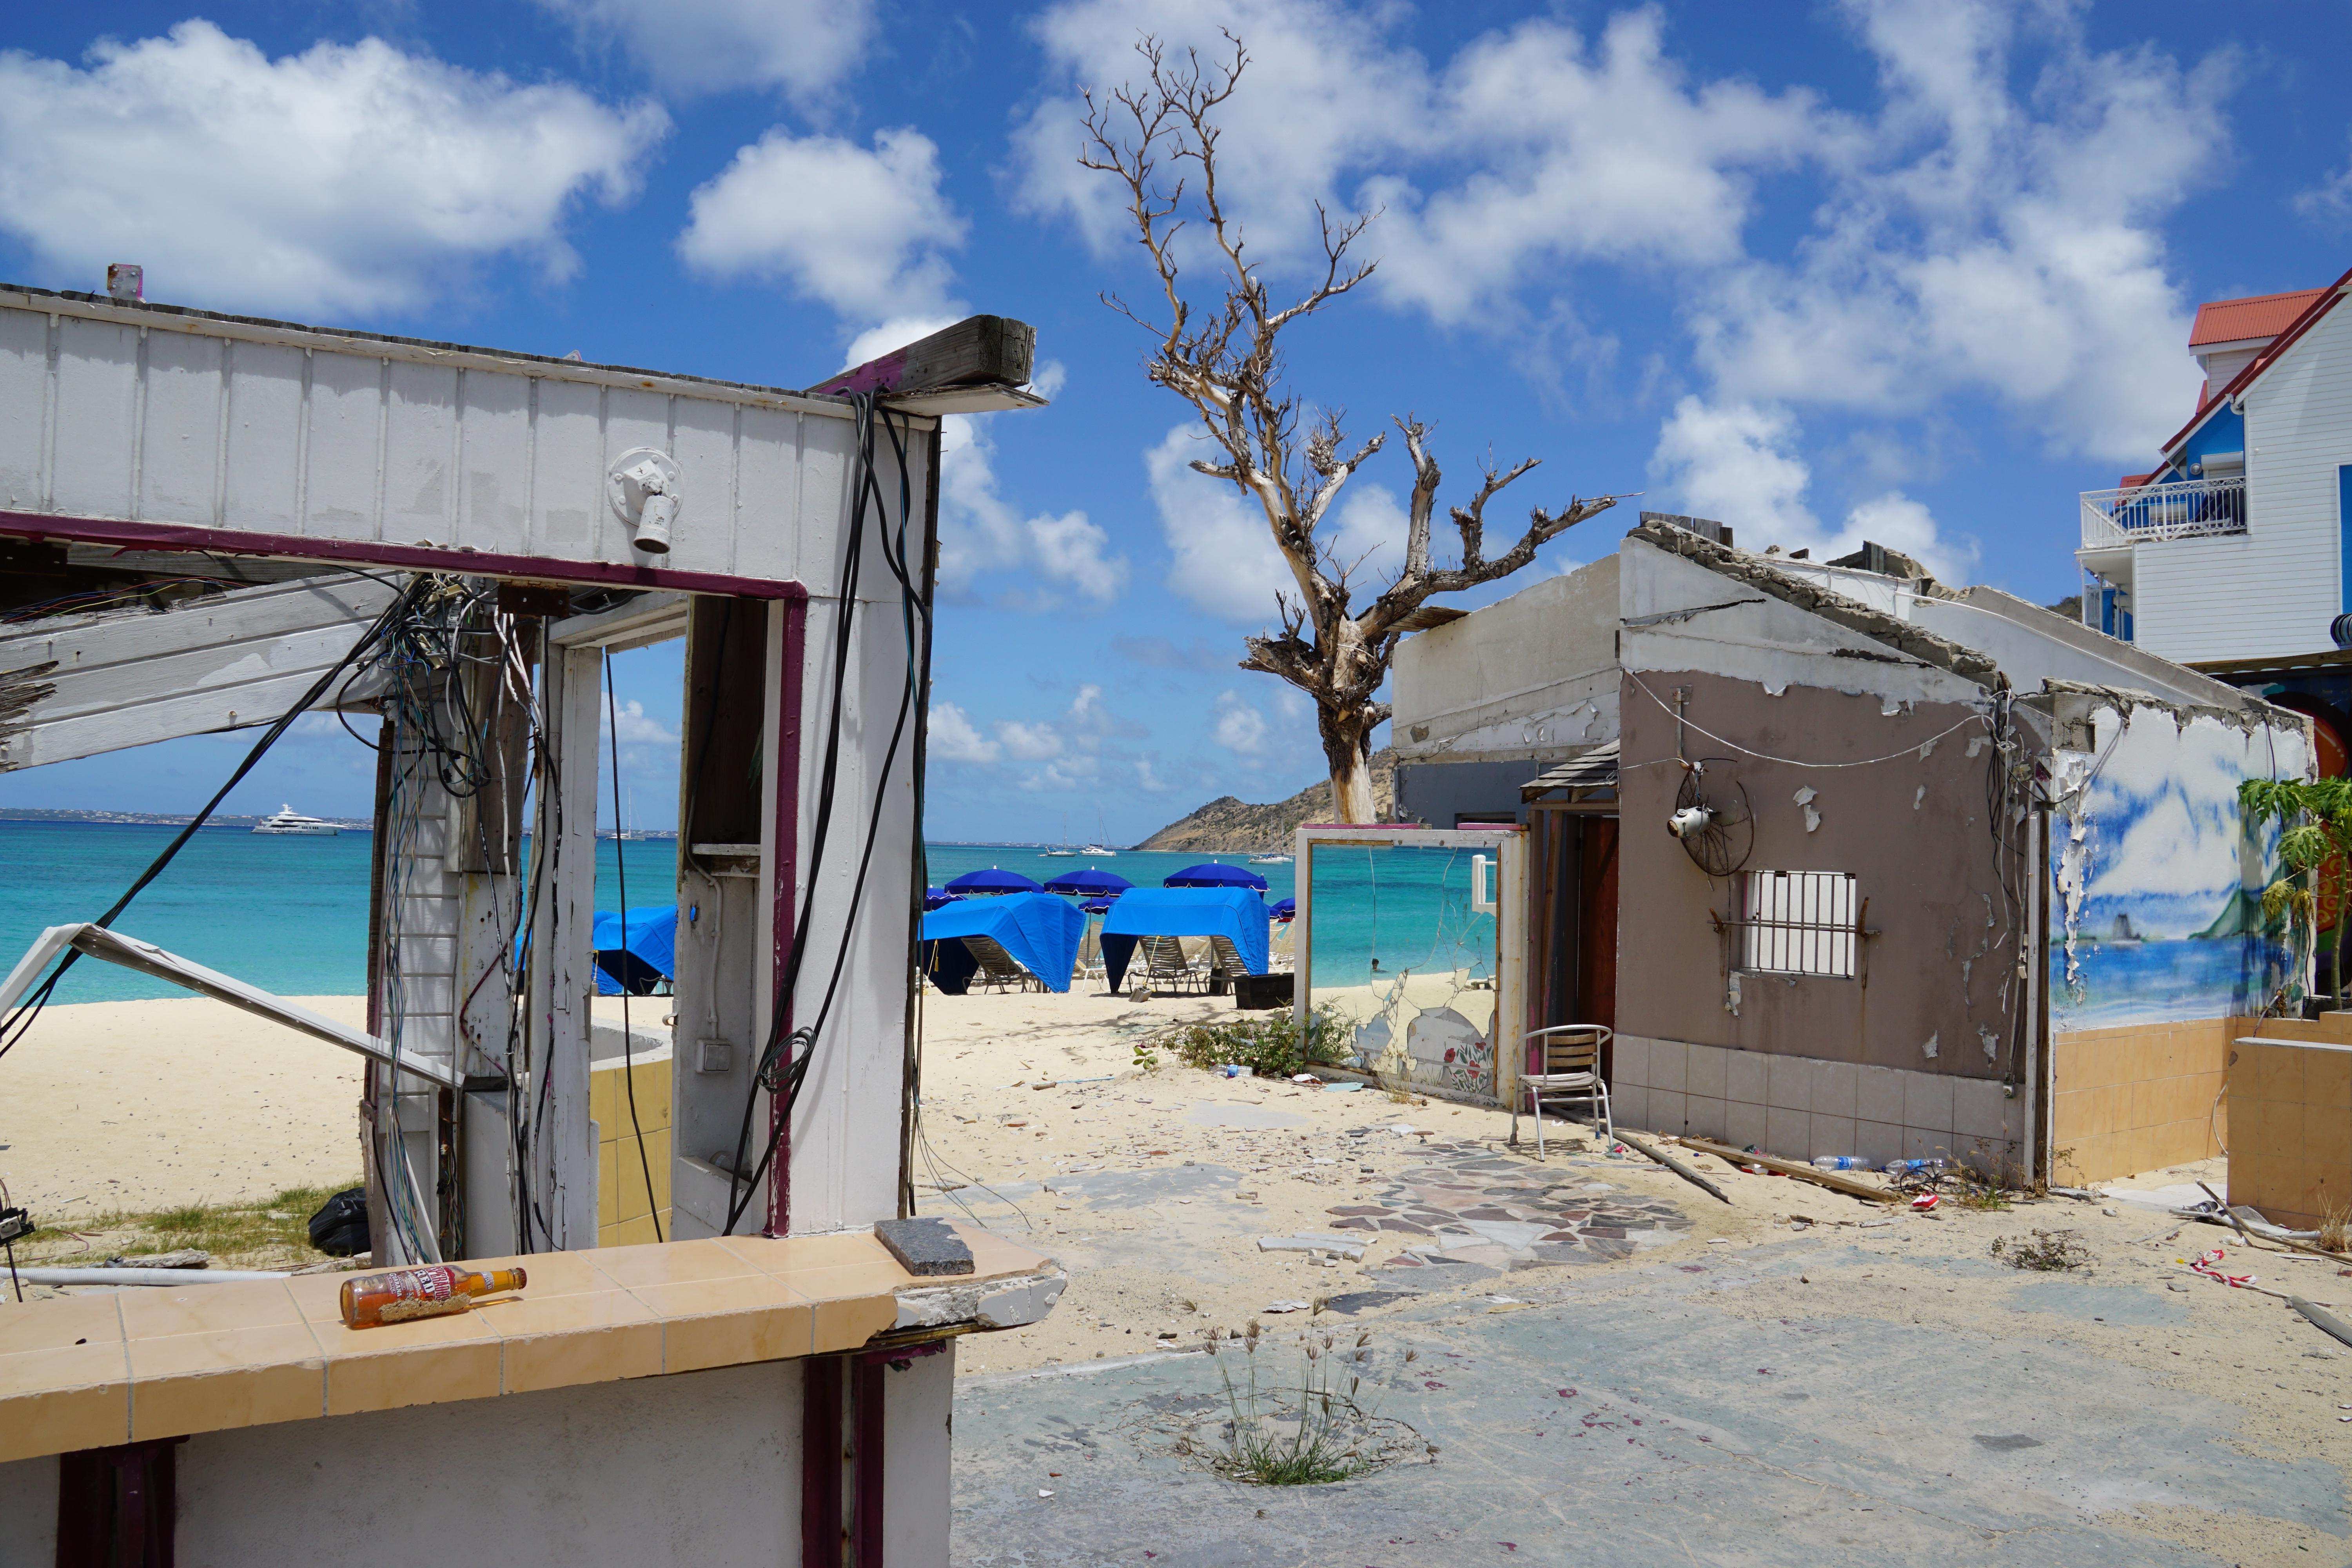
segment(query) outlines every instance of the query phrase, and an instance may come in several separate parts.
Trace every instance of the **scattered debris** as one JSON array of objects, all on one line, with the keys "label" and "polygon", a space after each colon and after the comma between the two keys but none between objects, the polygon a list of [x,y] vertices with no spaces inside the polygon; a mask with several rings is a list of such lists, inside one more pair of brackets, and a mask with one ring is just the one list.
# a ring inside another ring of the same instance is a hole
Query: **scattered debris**
[{"label": "scattered debris", "polygon": [[2032,1239],[1999,1238],[1990,1243],[1991,1255],[2020,1269],[2054,1272],[2090,1268],[2093,1256],[2089,1248],[2082,1243],[2079,1233],[2072,1229],[2044,1230],[2036,1228],[2032,1234]]},{"label": "scattered debris", "polygon": [[1894,1203],[1899,1195],[1845,1175],[1817,1170],[1811,1166],[1736,1149],[1709,1140],[1683,1137],[1673,1141],[1684,1147],[1721,1158],[1730,1163],[1759,1166],[1772,1173],[1798,1178],[1868,1202]]},{"label": "scattered debris", "polygon": [[1693,1168],[1620,1131],[1616,1139],[1626,1147],[1673,1171],[1678,1175],[1727,1205],[1732,1204],[1732,1200],[1719,1188]]}]

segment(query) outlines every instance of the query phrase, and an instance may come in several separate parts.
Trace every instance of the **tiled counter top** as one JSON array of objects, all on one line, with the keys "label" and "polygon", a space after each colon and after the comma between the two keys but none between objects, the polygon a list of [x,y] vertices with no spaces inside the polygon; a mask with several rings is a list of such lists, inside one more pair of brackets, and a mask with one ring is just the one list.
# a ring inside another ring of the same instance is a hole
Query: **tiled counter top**
[{"label": "tiled counter top", "polygon": [[1059,1290],[1059,1270],[1040,1256],[971,1226],[956,1227],[974,1255],[975,1274],[946,1279],[912,1277],[867,1232],[783,1238],[730,1237],[468,1262],[472,1268],[524,1267],[528,1289],[457,1315],[355,1331],[343,1327],[338,1303],[343,1274],[291,1277],[282,1281],[121,1289],[0,1308],[0,1462],[121,1443],[315,1417],[463,1400],[854,1350],[891,1329],[920,1330],[927,1338],[990,1325],[943,1305],[950,1287],[962,1303],[990,1293],[1048,1305]]}]

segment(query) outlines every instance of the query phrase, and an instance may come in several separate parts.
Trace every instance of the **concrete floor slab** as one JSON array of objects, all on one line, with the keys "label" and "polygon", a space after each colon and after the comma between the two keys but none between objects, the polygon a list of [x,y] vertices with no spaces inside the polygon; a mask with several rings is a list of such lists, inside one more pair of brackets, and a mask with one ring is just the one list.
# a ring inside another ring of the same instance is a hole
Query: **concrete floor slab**
[{"label": "concrete floor slab", "polygon": [[[2267,1453],[2245,1410],[2007,1320],[1999,1336],[1954,1324],[1831,1314],[1774,1321],[1731,1310],[1740,1282],[1830,1273],[1852,1248],[1792,1241],[1719,1265],[1657,1268],[1565,1288],[1530,1307],[1429,1300],[1326,1328],[1350,1335],[1369,1320],[1375,1332],[1380,1413],[1409,1422],[1440,1450],[1433,1458],[1335,1487],[1261,1489],[1188,1468],[1169,1452],[1168,1416],[1222,1411],[1218,1363],[1198,1353],[1052,1376],[969,1377],[958,1385],[956,1563],[972,1568],[1015,1564],[1359,1564],[1388,1568],[1488,1562],[1886,1567],[1888,1563],[2162,1565],[2246,1561],[2244,1535],[2294,1538],[2298,1563],[2352,1562],[2343,1474],[2334,1463]],[[2162,1288],[2009,1277],[2009,1308],[2109,1324],[2177,1321]],[[1880,1257],[1874,1285],[1941,1293],[1937,1269]],[[1270,1319],[1261,1369],[1296,1377],[1293,1321]],[[2141,1521],[2212,1518],[2211,1552]]]}]

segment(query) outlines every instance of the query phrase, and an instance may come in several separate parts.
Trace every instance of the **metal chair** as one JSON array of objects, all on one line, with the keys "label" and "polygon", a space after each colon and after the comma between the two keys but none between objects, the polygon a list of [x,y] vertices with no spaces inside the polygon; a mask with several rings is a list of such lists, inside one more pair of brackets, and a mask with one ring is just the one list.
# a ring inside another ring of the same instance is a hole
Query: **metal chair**
[{"label": "metal chair", "polygon": [[1599,1073],[1601,1047],[1613,1037],[1613,1030],[1604,1026],[1570,1024],[1532,1031],[1524,1037],[1522,1050],[1538,1040],[1544,1043],[1544,1072],[1523,1074],[1512,1106],[1511,1142],[1515,1145],[1522,1094],[1535,1121],[1539,1160],[1544,1158],[1542,1101],[1548,1096],[1564,1100],[1582,1099],[1596,1106],[1607,1137],[1613,1142],[1614,1133],[1607,1085]]}]

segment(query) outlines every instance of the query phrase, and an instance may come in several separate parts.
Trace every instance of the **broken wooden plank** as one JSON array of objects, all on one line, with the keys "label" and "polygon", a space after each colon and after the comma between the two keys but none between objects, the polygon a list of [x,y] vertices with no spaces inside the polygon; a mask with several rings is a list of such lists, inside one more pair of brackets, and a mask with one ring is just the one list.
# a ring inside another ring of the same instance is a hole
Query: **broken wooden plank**
[{"label": "broken wooden plank", "polygon": [[[131,610],[43,619],[0,634],[0,772],[82,757],[155,741],[273,722],[339,659],[399,591],[399,583],[341,573],[186,600],[162,613]],[[361,694],[355,686],[320,704],[325,709]]]},{"label": "broken wooden plank", "polygon": [[1685,1136],[1672,1140],[1685,1147],[1721,1158],[1736,1166],[1751,1164],[1855,1197],[1874,1202],[1893,1203],[1900,1201],[1903,1194],[1806,1164],[1742,1151],[1711,1141]]},{"label": "broken wooden plank", "polygon": [[126,967],[214,998],[448,1089],[463,1089],[463,1077],[445,1064],[425,1060],[413,1052],[399,1052],[383,1039],[230,976],[198,964],[149,943],[89,922],[48,927],[0,984],[0,1016],[10,1013],[57,956],[69,947],[86,955]]},{"label": "broken wooden plank", "polygon": [[864,363],[841,372],[808,390],[811,395],[842,395],[856,392],[911,393],[948,387],[1003,385],[1018,387],[1031,381],[1035,330],[1024,321],[991,315],[979,314]]},{"label": "broken wooden plank", "polygon": [[1615,1140],[1656,1163],[1661,1164],[1728,1205],[1734,1202],[1722,1190],[1693,1168],[1650,1146],[1618,1129],[1613,1134]]}]

